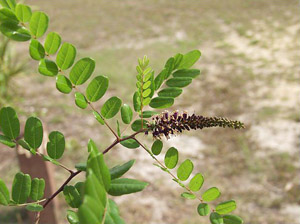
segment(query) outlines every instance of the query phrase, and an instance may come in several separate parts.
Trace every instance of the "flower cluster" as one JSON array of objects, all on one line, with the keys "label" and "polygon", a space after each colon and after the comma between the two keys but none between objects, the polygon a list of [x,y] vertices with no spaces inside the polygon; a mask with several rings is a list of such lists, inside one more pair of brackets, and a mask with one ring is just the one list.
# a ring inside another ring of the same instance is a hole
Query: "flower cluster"
[{"label": "flower cluster", "polygon": [[189,130],[193,129],[193,130],[206,128],[213,127],[224,127],[222,128],[228,127],[238,129],[244,128],[244,124],[242,122],[231,120],[221,117],[208,117],[200,116],[193,114],[188,116],[187,112],[180,113],[177,111],[170,113],[166,111],[158,115],[152,117],[152,122],[148,123],[146,135],[148,132],[152,133],[154,138],[159,138],[164,135],[166,138],[170,138],[170,135],[181,133],[185,130],[189,131]]}]

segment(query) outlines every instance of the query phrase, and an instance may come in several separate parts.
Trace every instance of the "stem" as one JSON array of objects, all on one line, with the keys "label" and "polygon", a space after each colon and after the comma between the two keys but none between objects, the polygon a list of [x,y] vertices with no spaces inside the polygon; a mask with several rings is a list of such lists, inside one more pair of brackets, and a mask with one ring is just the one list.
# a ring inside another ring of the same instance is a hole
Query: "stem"
[{"label": "stem", "polygon": [[59,193],[63,191],[64,187],[76,176],[80,173],[82,172],[79,170],[75,172],[72,171],[71,175],[69,177],[61,186],[50,198],[48,198],[43,206],[44,209]]},{"label": "stem", "polygon": [[172,178],[176,180],[181,183],[183,188],[189,192],[191,194],[195,195],[198,200],[202,203],[203,201],[201,197],[199,197],[190,190],[190,188],[183,184],[181,182],[169,169],[154,156],[145,145],[144,145],[139,141],[135,138],[132,138],[137,141],[140,146],[157,162],[161,167],[165,169],[168,174],[172,176]]},{"label": "stem", "polygon": [[[119,136],[117,134],[110,126],[106,121],[105,119],[101,114],[100,112],[99,114],[91,102],[88,102],[88,104],[93,111],[98,113],[104,122],[105,124],[114,135],[116,138],[117,139],[119,139]],[[74,89],[78,92],[79,92],[85,96],[82,92],[80,92],[76,86],[73,86]]]}]

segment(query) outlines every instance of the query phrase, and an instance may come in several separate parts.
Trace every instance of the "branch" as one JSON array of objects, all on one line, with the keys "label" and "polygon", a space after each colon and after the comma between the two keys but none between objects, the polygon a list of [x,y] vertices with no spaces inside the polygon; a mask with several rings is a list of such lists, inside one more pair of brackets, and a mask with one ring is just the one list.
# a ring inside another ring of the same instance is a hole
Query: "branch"
[{"label": "branch", "polygon": [[79,170],[75,172],[72,171],[71,175],[69,177],[61,186],[50,198],[48,198],[43,206],[44,209],[59,193],[63,191],[64,187],[76,176],[80,173],[82,172]]}]

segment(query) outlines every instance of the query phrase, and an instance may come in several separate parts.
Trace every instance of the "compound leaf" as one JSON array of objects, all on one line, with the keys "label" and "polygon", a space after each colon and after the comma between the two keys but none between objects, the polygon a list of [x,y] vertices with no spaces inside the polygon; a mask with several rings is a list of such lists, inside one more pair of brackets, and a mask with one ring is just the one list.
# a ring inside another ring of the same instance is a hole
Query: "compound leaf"
[{"label": "compound leaf", "polygon": [[212,224],[223,224],[224,222],[222,216],[216,212],[212,212],[210,215],[210,220]]},{"label": "compound leaf", "polygon": [[187,86],[192,82],[192,78],[186,77],[174,77],[176,78],[172,78],[168,80],[167,79],[166,85],[170,87],[178,87],[182,88]]},{"label": "compound leaf", "polygon": [[43,210],[44,209],[42,205],[38,204],[29,204],[25,206],[26,210],[34,212],[39,212]]},{"label": "compound leaf", "polygon": [[[128,140],[121,141],[120,144],[127,148],[134,149],[134,148],[138,148],[140,146],[138,142],[136,140],[132,139],[126,139]],[[127,137],[129,136],[123,136],[123,138]]]},{"label": "compound leaf", "polygon": [[179,96],[184,91],[180,88],[176,87],[171,87],[163,89],[162,90],[158,92],[158,96],[163,97],[168,97],[175,98]]},{"label": "compound leaf", "polygon": [[108,205],[104,223],[107,224],[125,224],[124,220],[120,217],[119,212],[119,210],[116,203],[112,200],[110,199],[108,200],[109,204]]},{"label": "compound leaf", "polygon": [[173,73],[173,77],[184,77],[195,78],[200,74],[200,70],[198,69],[180,69],[182,70],[177,70],[177,71]]}]

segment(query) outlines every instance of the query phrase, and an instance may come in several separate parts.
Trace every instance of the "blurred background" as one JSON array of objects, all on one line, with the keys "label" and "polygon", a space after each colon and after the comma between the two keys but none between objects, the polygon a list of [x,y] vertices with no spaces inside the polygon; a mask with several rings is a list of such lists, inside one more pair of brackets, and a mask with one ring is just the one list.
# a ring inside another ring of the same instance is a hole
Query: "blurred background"
[{"label": "blurred background", "polygon": [[[164,151],[170,146],[175,146],[179,149],[182,161],[187,158],[191,158],[195,165],[194,171],[203,173],[206,179],[203,189],[216,185],[222,192],[221,200],[236,199],[238,207],[234,214],[241,215],[247,224],[300,224],[300,175],[299,150],[300,122],[299,112],[300,100],[300,68],[299,64],[300,50],[300,5],[298,0],[171,0],[118,0],[114,1],[80,0],[54,0],[48,1],[26,0],[25,3],[45,12],[50,16],[50,26],[48,30],[58,32],[64,40],[75,45],[79,49],[77,58],[85,56],[93,57],[97,63],[95,75],[104,74],[110,78],[109,92],[105,96],[117,95],[130,105],[135,86],[137,58],[147,54],[156,73],[160,71],[168,58],[178,52],[184,53],[197,48],[203,53],[195,67],[201,69],[201,76],[194,81],[177,100],[172,109],[185,110],[208,116],[222,116],[243,121],[247,125],[245,130],[212,129],[190,132],[164,141]],[[75,105],[73,95],[63,95],[56,90],[54,79],[39,75],[37,71],[38,64],[31,61],[28,52],[28,44],[10,42],[10,52],[16,57],[21,68],[11,80],[7,95],[1,95],[2,104],[15,106],[24,124],[26,116],[38,115],[49,131],[58,130],[65,134],[67,142],[67,149],[61,163],[71,167],[87,158],[86,144],[91,136],[102,150],[114,140],[113,136],[97,123],[90,111],[78,109]],[[127,176],[151,182],[149,186],[141,193],[116,198],[122,216],[129,224],[209,224],[208,218],[202,218],[196,213],[197,202],[184,200],[179,195],[183,192],[169,177],[154,166],[151,158],[143,150],[132,150],[119,146],[106,156],[110,166],[133,159],[138,160]],[[13,176],[19,169],[15,151],[1,146],[0,155],[0,176],[6,182],[11,184]],[[13,208],[5,209],[1,207],[0,216],[0,223],[27,223],[27,216],[23,210]],[[61,224],[66,223],[66,204],[61,194],[58,198],[58,218]],[[53,173],[55,180],[55,190],[59,187],[69,174],[56,167]],[[141,136],[141,139],[150,145],[151,138]],[[100,108],[105,99],[95,105]],[[115,128],[115,120],[110,122]]]}]

